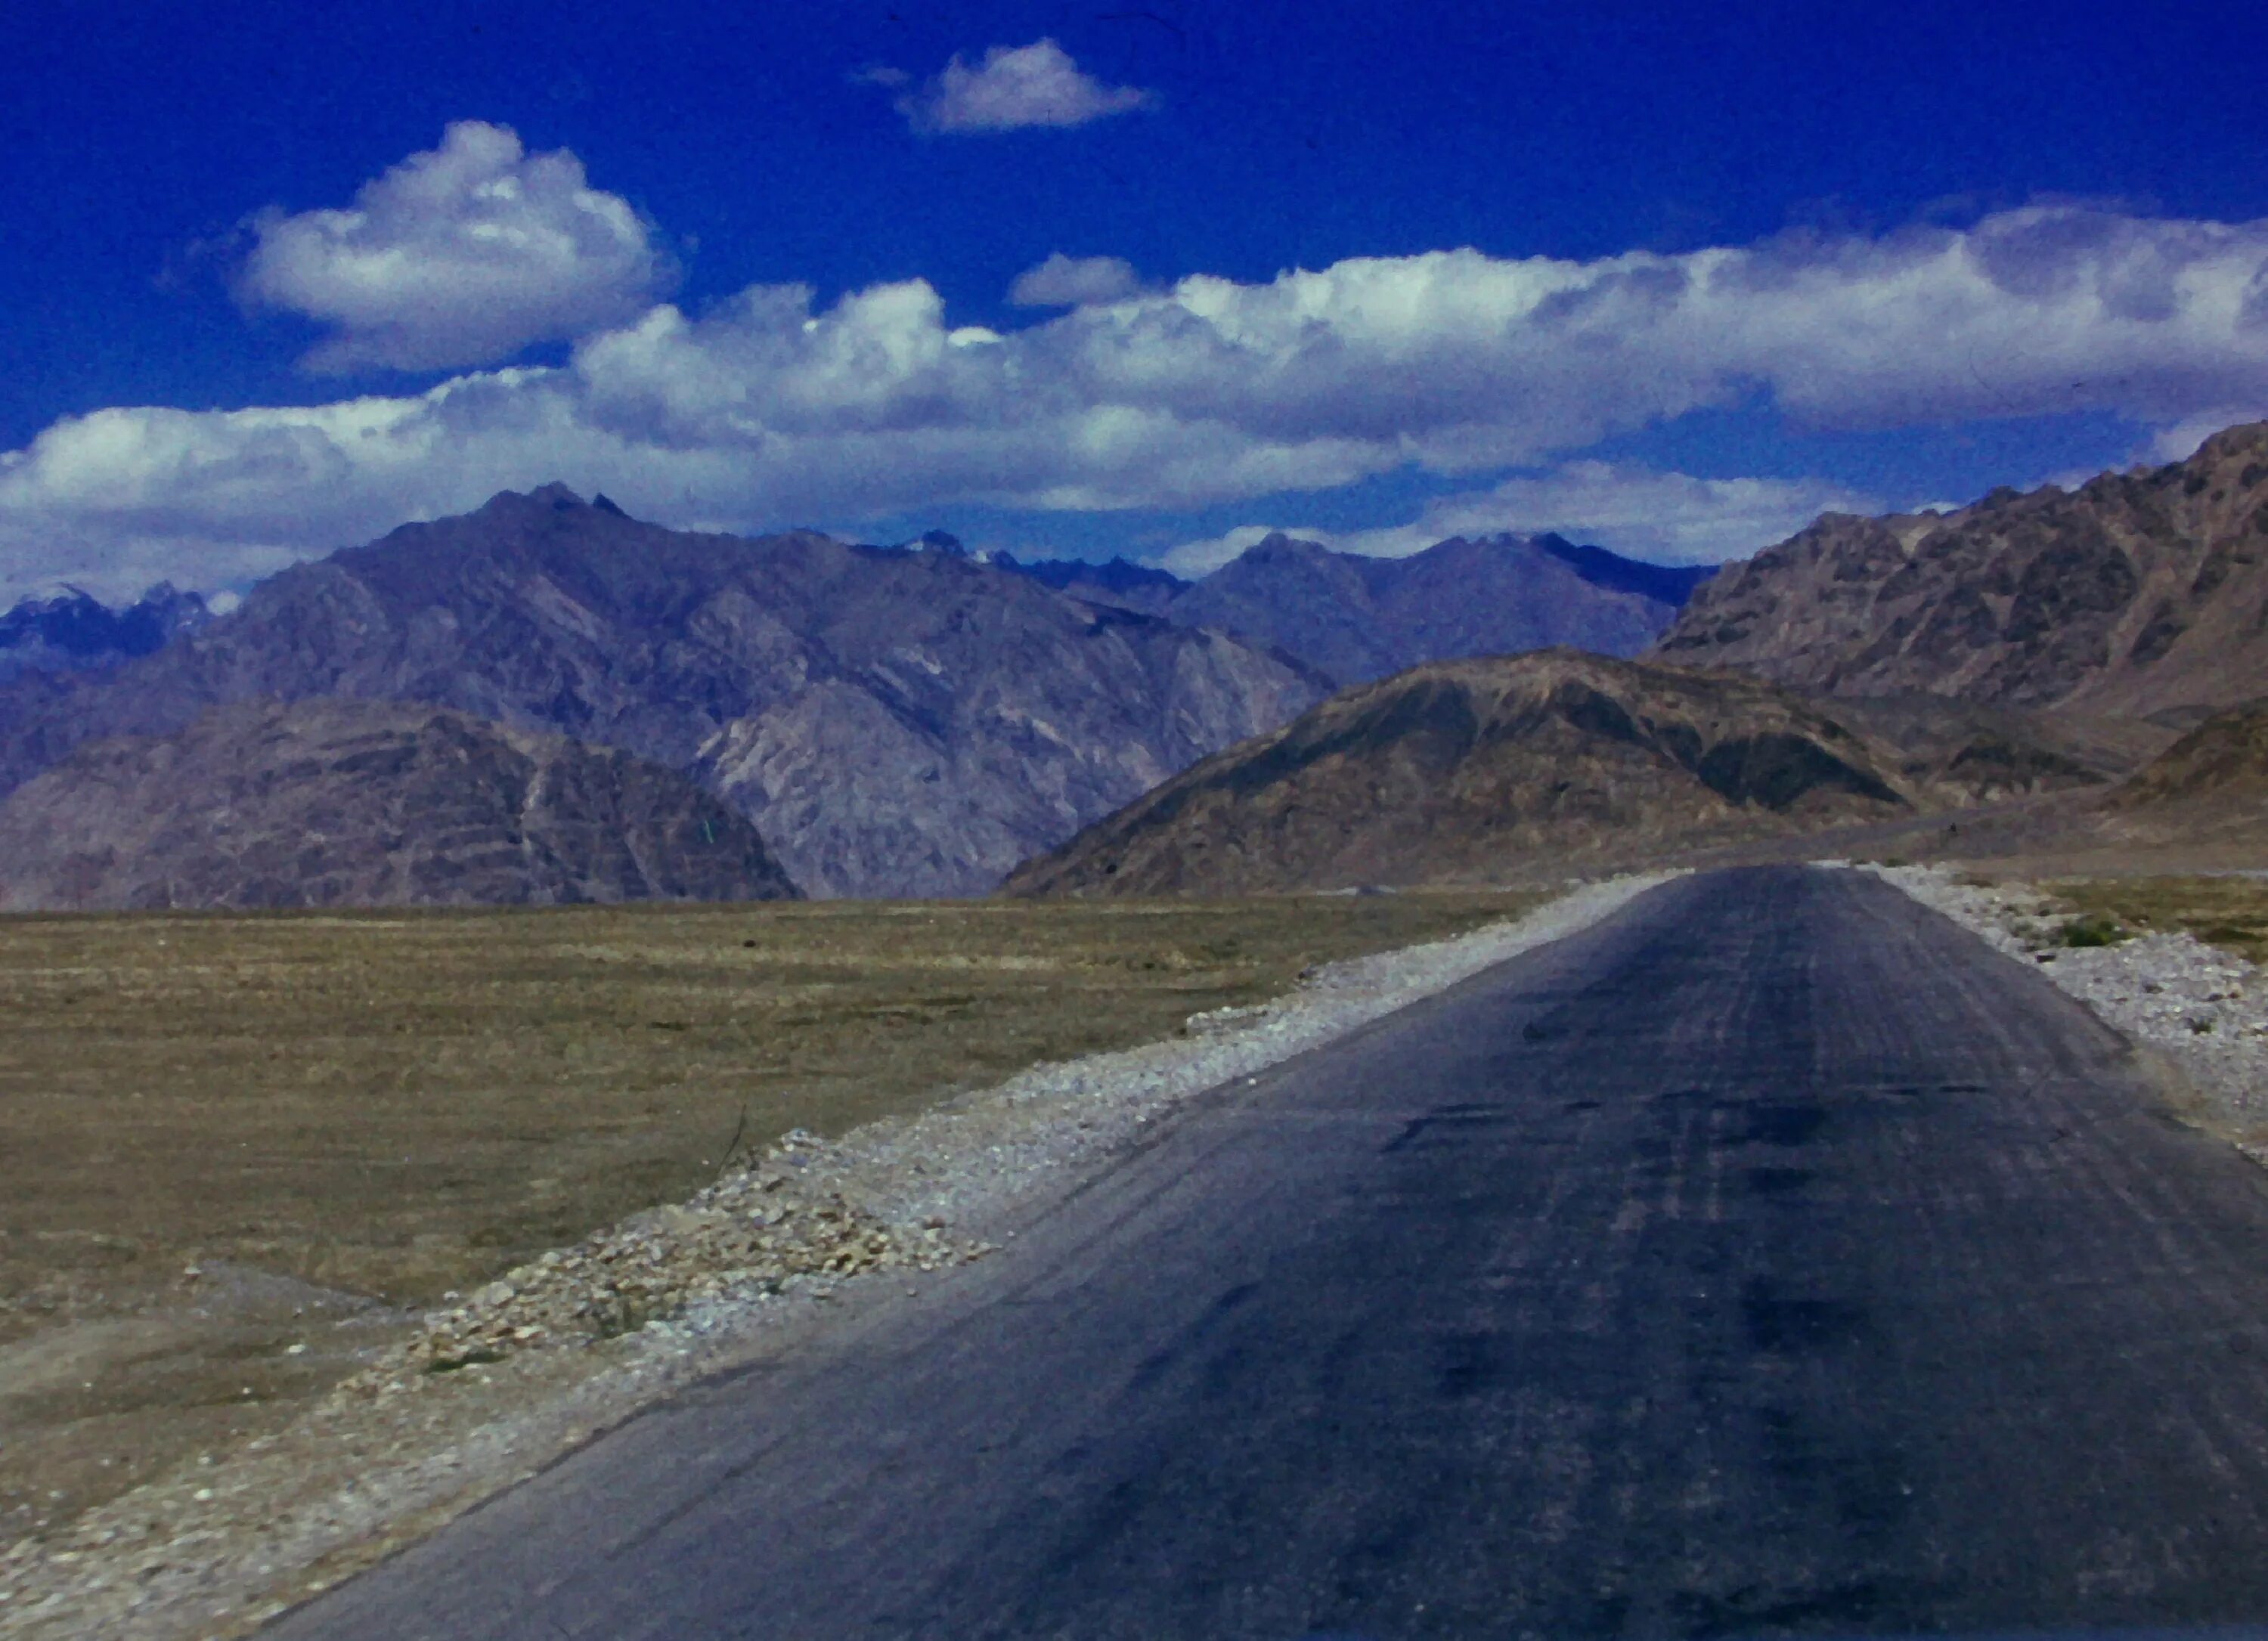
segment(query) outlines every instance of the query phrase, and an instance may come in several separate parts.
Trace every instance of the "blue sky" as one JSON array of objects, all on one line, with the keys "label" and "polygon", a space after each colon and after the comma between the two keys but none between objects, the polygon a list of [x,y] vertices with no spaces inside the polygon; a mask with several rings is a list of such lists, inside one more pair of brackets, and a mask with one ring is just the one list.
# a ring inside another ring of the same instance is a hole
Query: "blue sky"
[{"label": "blue sky", "polygon": [[750,530],[804,523],[879,540],[941,524],[984,546],[1208,563],[1276,525],[1384,552],[1461,530],[1550,527],[1664,558],[1750,552],[1825,506],[1912,506],[2183,451],[2208,426],[2268,412],[2268,7],[2240,6],[1466,4],[771,4],[730,9],[503,4],[329,8],[16,0],[0,14],[0,592],[72,579],[117,594],[161,575],[207,589],[555,476],[667,522]]}]

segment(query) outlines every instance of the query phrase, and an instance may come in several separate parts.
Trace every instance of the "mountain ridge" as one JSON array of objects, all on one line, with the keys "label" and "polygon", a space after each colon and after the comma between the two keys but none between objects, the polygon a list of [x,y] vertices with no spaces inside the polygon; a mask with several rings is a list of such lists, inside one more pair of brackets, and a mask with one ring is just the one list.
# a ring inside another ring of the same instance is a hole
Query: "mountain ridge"
[{"label": "mountain ridge", "polygon": [[318,697],[291,703],[254,699],[211,709],[174,734],[89,742],[0,801],[0,908],[16,910],[567,903],[653,899],[719,901],[799,898],[747,819],[678,775],[612,748],[508,729],[430,705]]},{"label": "mountain ridge", "polygon": [[1341,686],[1370,681],[1430,661],[1569,645],[1612,655],[1632,655],[1652,644],[1714,567],[1659,566],[1549,535],[1451,536],[1414,555],[1388,557],[1341,552],[1314,541],[1276,531],[1211,573],[1192,583],[1120,560],[1098,568],[1060,560],[1012,567],[1093,601],[1115,602],[1189,625],[1220,630],[1297,658]]},{"label": "mountain ridge", "polygon": [[857,548],[806,531],[754,539],[669,531],[599,508],[556,484],[495,497],[471,514],[400,527],[378,540],[284,571],[251,590],[239,608],[154,653],[95,675],[26,677],[0,687],[0,791],[11,791],[89,739],[180,731],[206,707],[249,697],[337,696],[433,703],[515,729],[555,732],[613,746],[690,776],[750,816],[799,885],[815,895],[981,894],[1019,861],[1206,754],[1288,718],[1326,692],[1322,680],[1228,638],[1123,610],[1103,610],[959,555]]},{"label": "mountain ridge", "polygon": [[51,597],[26,599],[0,615],[0,679],[25,671],[74,671],[107,666],[149,654],[212,617],[203,597],[162,581],[151,586],[132,604],[113,607],[76,586]]},{"label": "mountain ridge", "polygon": [[1675,664],[1739,669],[1808,690],[1853,696],[1921,692],[1994,704],[2141,717],[2205,711],[2255,696],[2268,660],[2268,423],[2224,429],[2183,461],[2097,475],[2075,489],[1998,490],[1959,511],[1867,518],[1834,512],[1704,585],[1648,654]]},{"label": "mountain ridge", "polygon": [[1019,870],[1003,887],[1019,895],[1285,893],[1432,882],[1495,881],[1612,865],[1664,853],[1918,813],[1927,799],[1900,775],[1895,751],[1846,726],[1800,695],[1757,679],[1554,650],[1431,664],[1336,695],[1284,728],[1211,757]]}]

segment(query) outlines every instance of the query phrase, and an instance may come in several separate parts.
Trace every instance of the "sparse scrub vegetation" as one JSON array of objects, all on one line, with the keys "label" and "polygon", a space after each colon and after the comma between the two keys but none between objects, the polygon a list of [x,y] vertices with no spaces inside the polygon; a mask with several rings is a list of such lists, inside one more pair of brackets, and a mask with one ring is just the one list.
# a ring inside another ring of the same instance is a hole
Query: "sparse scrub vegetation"
[{"label": "sparse scrub vegetation", "polygon": [[2253,962],[2268,962],[2268,881],[2247,875],[2226,874],[2068,880],[2051,886],[2057,901],[2078,917],[2095,917],[2114,923],[2136,934],[2183,931]]},{"label": "sparse scrub vegetation", "polygon": [[2057,933],[2057,943],[2067,948],[2098,948],[2112,946],[2132,938],[2132,933],[2113,918],[2100,913],[2084,913],[2064,921]]},{"label": "sparse scrub vegetation", "polygon": [[[115,1494],[167,1462],[273,1428],[355,1365],[352,1349],[385,1336],[367,1328],[335,1333],[321,1291],[338,1288],[421,1307],[643,1207],[683,1196],[713,1179],[733,1145],[760,1146],[797,1126],[826,1135],[1003,1078],[1030,1064],[1169,1036],[1188,1015],[1284,992],[1313,964],[1459,932],[1532,904],[1533,898],[1481,892],[1185,903],[869,902],[340,914],[38,916],[0,919],[0,1542]],[[645,1320],[629,1306],[612,1323],[628,1332]]]}]

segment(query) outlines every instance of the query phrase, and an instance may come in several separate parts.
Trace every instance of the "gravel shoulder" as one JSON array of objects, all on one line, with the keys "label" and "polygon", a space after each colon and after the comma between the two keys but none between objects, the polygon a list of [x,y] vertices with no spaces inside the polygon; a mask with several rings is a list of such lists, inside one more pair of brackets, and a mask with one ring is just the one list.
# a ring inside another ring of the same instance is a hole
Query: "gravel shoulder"
[{"label": "gravel shoulder", "polygon": [[2073,947],[2060,938],[2072,914],[2047,887],[2020,881],[1982,884],[1941,866],[1876,866],[1864,868],[1970,930],[1996,948],[2035,966],[2057,986],[2139,1045],[2166,1075],[2171,1102],[2184,1118],[2227,1138],[2253,1159],[2268,1165],[2268,978],[2256,964],[2186,932],[2150,933],[2104,946]]},{"label": "gravel shoulder", "polygon": [[63,1535],[24,1541],[0,1553],[0,1637],[132,1636],[151,1641],[248,1634],[274,1615],[392,1553],[651,1403],[902,1285],[984,1254],[1090,1177],[1187,1099],[1322,1045],[1525,951],[1590,926],[1670,875],[1659,872],[1581,887],[1521,917],[1452,938],[1315,969],[1296,991],[1263,1004],[1193,1016],[1177,1037],[1115,1053],[1035,1067],[1002,1085],[828,1141],[794,1133],[682,1203],[648,1211],[523,1266],[425,1318],[409,1340],[339,1387],[291,1430],[197,1461],[88,1512]]}]

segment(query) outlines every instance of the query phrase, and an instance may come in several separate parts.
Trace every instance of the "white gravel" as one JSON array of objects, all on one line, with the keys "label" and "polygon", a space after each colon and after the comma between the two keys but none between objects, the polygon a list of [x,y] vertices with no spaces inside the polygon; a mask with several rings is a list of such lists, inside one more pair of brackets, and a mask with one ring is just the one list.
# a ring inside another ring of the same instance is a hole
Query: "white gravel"
[{"label": "white gravel", "polygon": [[1329,965],[1272,1003],[1193,1017],[1179,1037],[1116,1053],[1035,1067],[1000,1085],[827,1143],[800,1134],[687,1203],[646,1213],[512,1272],[453,1309],[428,1316],[424,1334],[346,1383],[290,1431],[140,1488],[49,1535],[0,1550],[0,1637],[50,1641],[122,1635],[144,1641],[243,1635],[286,1606],[414,1540],[644,1405],[758,1352],[787,1325],[811,1326],[843,1284],[902,1281],[972,1256],[1076,1184],[1183,1100],[1314,1049],[1524,952],[1593,925],[1674,872],[1585,885],[1521,917],[1455,938]]},{"label": "white gravel", "polygon": [[2169,1059],[2202,1101],[2215,1127],[2231,1134],[2246,1154],[2268,1160],[2250,1131],[2268,1121],[2268,985],[2259,967],[2185,933],[2143,935],[2104,947],[2061,946],[2059,935],[2069,916],[2042,887],[2017,882],[1979,887],[1941,867],[1870,866],[1866,869],[1969,928],[1999,949],[2035,965],[2058,988],[2082,1002],[2112,1027]]}]

